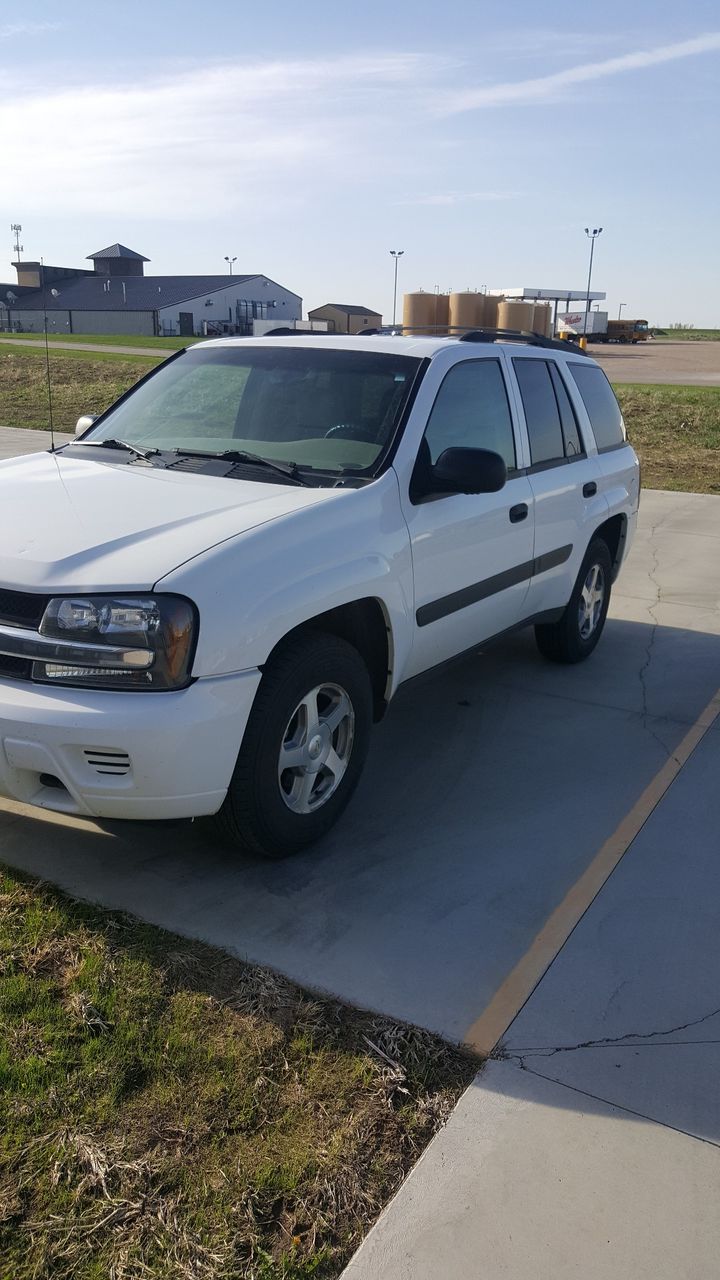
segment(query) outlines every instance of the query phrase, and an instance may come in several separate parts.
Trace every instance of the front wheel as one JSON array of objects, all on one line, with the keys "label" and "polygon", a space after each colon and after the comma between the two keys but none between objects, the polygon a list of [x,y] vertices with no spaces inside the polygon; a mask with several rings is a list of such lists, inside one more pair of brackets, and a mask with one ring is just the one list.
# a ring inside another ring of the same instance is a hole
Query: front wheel
[{"label": "front wheel", "polygon": [[564,663],[576,663],[588,657],[597,645],[605,623],[610,600],[612,565],[609,549],[605,541],[598,538],[591,542],[583,561],[569,602],[560,620],[553,624],[540,624],[535,627],[536,641],[541,654],[554,661]]},{"label": "front wheel", "polygon": [[215,821],[223,836],[245,852],[272,858],[290,856],[318,840],[331,829],[347,805],[358,782],[367,756],[372,718],[372,690],[368,669],[357,651],[343,639],[321,632],[308,632],[284,643],[269,660],[250,716],[227,797]]}]

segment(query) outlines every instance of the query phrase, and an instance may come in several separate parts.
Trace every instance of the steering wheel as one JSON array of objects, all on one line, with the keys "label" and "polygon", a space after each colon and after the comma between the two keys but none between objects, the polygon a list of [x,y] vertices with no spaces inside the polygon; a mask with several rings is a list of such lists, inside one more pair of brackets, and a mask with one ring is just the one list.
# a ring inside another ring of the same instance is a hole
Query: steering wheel
[{"label": "steering wheel", "polygon": [[370,433],[369,428],[364,427],[360,424],[350,423],[341,423],[330,428],[325,434],[325,438],[332,438],[351,439],[369,443],[375,443],[374,437]]}]

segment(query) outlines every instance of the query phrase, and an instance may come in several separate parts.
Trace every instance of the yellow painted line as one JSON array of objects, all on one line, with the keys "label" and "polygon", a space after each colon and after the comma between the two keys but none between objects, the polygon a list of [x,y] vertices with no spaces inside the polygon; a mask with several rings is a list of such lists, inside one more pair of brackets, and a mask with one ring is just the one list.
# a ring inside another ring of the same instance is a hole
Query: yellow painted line
[{"label": "yellow painted line", "polygon": [[720,714],[720,688],[668,760],[655,776],[580,877],[553,911],[525,953],[501,985],[483,1012],[466,1033],[465,1043],[482,1056],[490,1055],[582,917],[702,739]]}]

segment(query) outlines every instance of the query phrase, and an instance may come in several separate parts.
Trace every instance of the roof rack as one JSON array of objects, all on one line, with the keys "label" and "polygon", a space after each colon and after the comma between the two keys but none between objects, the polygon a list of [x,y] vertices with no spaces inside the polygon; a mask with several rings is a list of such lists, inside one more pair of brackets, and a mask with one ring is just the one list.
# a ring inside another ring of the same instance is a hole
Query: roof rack
[{"label": "roof rack", "polygon": [[[553,349],[588,356],[587,352],[574,341],[549,338],[541,334],[529,331],[499,328],[466,328],[459,326],[410,326],[396,325],[361,329],[355,336],[407,336],[452,338],[458,341],[473,343],[513,342],[548,349]],[[279,327],[265,333],[263,337],[280,336],[312,336],[327,337],[342,336],[323,330],[298,330],[287,327]]]},{"label": "roof rack", "polygon": [[[566,351],[576,345],[566,340],[553,339],[531,331],[494,328],[479,328],[468,330],[459,336],[458,341],[479,343],[501,341],[517,342],[529,345]],[[575,349],[583,355],[587,354],[580,346]]]},{"label": "roof rack", "polygon": [[566,351],[571,350],[575,353],[587,354],[584,350],[572,341],[549,338],[544,335],[530,331],[499,328],[471,328],[447,325],[407,326],[399,325],[360,330],[357,336],[407,336],[452,338],[458,341],[478,343],[514,342],[541,347]]}]

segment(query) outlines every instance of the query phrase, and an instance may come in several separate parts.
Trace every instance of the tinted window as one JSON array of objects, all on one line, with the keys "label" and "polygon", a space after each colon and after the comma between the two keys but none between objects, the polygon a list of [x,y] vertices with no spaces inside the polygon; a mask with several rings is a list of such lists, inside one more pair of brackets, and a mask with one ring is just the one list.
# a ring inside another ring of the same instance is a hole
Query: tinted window
[{"label": "tinted window", "polygon": [[597,366],[572,361],[567,365],[578,388],[588,414],[598,449],[609,448],[624,442],[626,438],[621,412],[611,387],[603,371]]},{"label": "tinted window", "polygon": [[565,447],[565,453],[568,458],[583,455],[584,451],[574,410],[566,387],[559,369],[554,363],[549,363],[549,367],[560,414]]},{"label": "tinted window", "polygon": [[504,459],[509,471],[515,468],[516,460],[511,417],[504,379],[499,362],[492,359],[478,359],[457,364],[445,377],[432,409],[425,435],[433,465],[445,449],[452,447],[470,447],[487,449],[500,454]]},{"label": "tinted window", "polygon": [[533,465],[559,459],[564,459],[565,453],[559,409],[547,361],[525,358],[520,358],[513,361],[522,397],[531,451],[531,461]]}]

